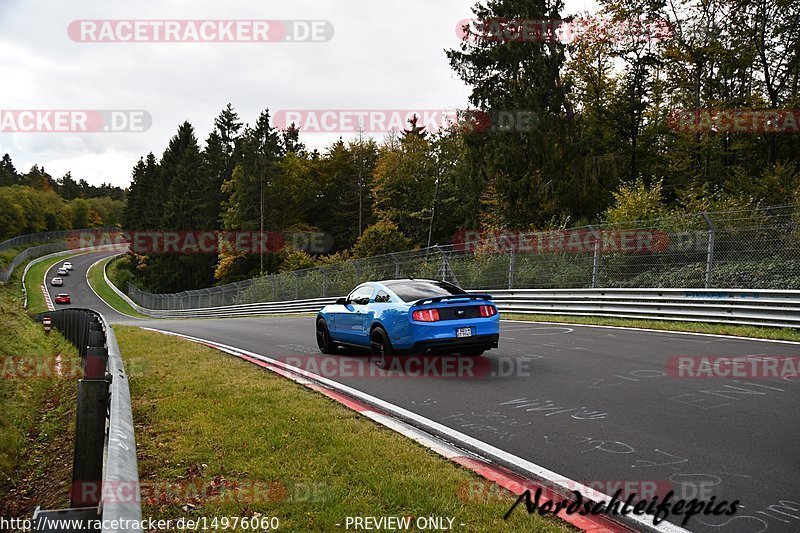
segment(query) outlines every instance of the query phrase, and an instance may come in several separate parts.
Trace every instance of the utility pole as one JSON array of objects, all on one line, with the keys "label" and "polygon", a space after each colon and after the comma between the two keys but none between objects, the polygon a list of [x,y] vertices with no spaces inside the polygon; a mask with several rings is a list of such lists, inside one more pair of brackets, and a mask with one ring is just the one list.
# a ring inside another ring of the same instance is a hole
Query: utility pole
[{"label": "utility pole", "polygon": [[428,249],[431,246],[432,232],[434,221],[436,205],[438,195],[440,180],[439,176],[437,175],[435,183],[435,189],[432,207],[431,212],[432,210],[429,226],[429,231],[427,245]]},{"label": "utility pole", "polygon": [[358,170],[358,200],[359,204],[358,227],[358,236],[362,236],[363,226],[363,209],[362,205],[363,199],[364,177],[363,175],[364,171],[363,134],[364,130],[363,125],[360,121],[358,131],[358,146],[353,152],[354,158],[358,152],[358,160],[357,164]]},{"label": "utility pole", "polygon": [[260,156],[259,159],[259,168],[260,190],[260,234],[259,238],[260,246],[260,273],[263,277],[264,269],[264,206],[263,183],[263,162]]}]

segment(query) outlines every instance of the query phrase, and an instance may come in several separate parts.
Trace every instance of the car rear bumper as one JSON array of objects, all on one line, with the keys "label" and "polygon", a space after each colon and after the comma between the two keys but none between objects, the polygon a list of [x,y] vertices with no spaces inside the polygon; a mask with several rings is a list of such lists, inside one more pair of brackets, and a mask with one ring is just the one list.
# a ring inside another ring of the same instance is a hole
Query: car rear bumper
[{"label": "car rear bumper", "polygon": [[425,340],[414,343],[410,349],[402,351],[414,354],[423,354],[429,352],[456,352],[462,349],[481,349],[486,350],[498,347],[499,337],[499,333],[494,334],[476,335],[471,337],[461,338],[435,339]]}]

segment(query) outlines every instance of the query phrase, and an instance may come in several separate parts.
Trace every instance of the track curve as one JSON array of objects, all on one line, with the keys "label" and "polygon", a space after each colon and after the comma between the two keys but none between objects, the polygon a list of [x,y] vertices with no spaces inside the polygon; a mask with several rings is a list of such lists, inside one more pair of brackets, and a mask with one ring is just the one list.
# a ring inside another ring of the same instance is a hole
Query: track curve
[{"label": "track curve", "polygon": [[[337,355],[335,380],[438,422],[580,482],[605,488],[617,482],[653,482],[681,490],[690,499],[689,491],[699,491],[701,497],[742,501],[735,516],[695,516],[685,527],[693,531],[771,532],[800,530],[800,379],[691,379],[671,377],[666,370],[667,361],[674,356],[799,356],[799,344],[641,330],[503,321],[499,349],[488,352],[480,366],[487,374],[465,379],[367,375],[360,356]],[[75,268],[62,289],[48,287],[51,293],[71,292],[74,306],[96,308],[112,322],[153,328],[207,339],[265,355],[319,368],[327,359],[316,349],[312,317],[287,317],[181,320],[137,320],[120,314],[101,301],[86,284],[85,272],[89,266],[112,252],[85,254],[71,259]]]}]

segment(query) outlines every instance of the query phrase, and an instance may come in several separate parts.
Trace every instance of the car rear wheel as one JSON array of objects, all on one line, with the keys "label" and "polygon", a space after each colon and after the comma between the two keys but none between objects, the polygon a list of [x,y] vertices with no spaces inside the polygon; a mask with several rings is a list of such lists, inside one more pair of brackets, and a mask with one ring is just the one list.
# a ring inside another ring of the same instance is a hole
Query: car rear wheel
[{"label": "car rear wheel", "polygon": [[316,324],[316,335],[318,347],[323,354],[333,354],[337,351],[338,347],[332,340],[325,319],[319,319]]},{"label": "car rear wheel", "polygon": [[374,329],[371,335],[371,339],[370,345],[372,356],[372,360],[375,365],[380,368],[385,368],[388,364],[388,358],[392,356],[394,352],[387,334],[382,328],[379,327]]}]

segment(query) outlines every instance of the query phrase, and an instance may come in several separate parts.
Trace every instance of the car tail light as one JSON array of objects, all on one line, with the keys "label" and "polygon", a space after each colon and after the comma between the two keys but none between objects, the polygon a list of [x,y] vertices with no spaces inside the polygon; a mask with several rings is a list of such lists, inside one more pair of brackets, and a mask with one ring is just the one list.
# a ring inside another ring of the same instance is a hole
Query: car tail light
[{"label": "car tail light", "polygon": [[483,317],[489,317],[494,316],[497,312],[495,307],[491,305],[481,305],[480,308],[480,316]]},{"label": "car tail light", "polygon": [[417,310],[412,313],[412,318],[417,321],[430,322],[439,321],[440,319],[439,313],[438,309],[427,309],[423,310]]}]

